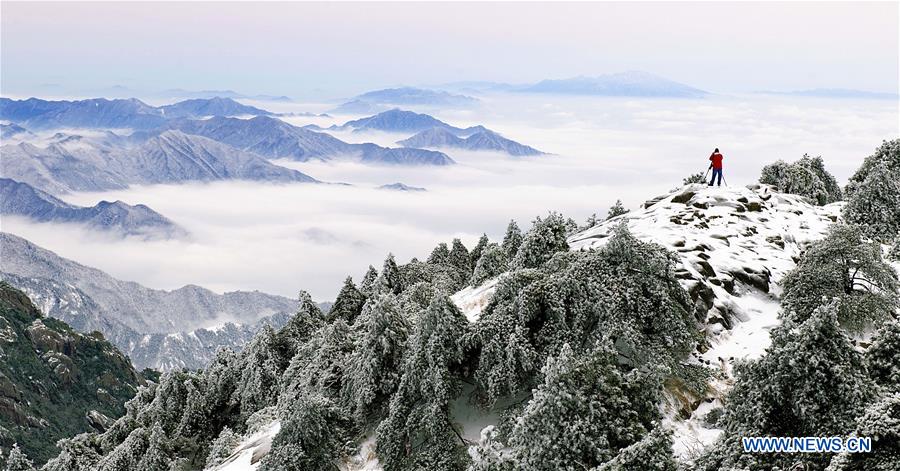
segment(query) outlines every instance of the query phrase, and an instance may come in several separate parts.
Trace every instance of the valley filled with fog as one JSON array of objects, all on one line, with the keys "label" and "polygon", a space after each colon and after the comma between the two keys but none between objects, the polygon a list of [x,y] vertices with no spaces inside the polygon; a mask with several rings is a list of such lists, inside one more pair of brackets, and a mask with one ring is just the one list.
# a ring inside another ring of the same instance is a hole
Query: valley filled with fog
[{"label": "valley filled with fog", "polygon": [[[898,103],[894,100],[813,98],[767,95],[713,96],[697,99],[571,97],[508,93],[479,96],[480,105],[464,109],[403,107],[429,114],[457,127],[483,125],[509,138],[549,154],[516,158],[500,153],[443,149],[457,164],[437,166],[368,165],[355,161],[298,161],[278,158],[272,163],[295,169],[328,184],[233,181],[131,186],[125,189],[99,192],[75,192],[58,196],[71,205],[90,206],[104,200],[147,205],[186,229],[190,236],[183,239],[146,240],[142,238],[107,236],[77,225],[36,222],[5,215],[2,230],[21,236],[62,256],[152,288],[173,289],[192,283],[218,291],[257,290],[294,298],[298,289],[308,290],[317,301],[333,300],[348,274],[358,282],[369,264],[378,267],[390,251],[403,263],[413,257],[426,258],[434,246],[458,236],[470,248],[484,231],[493,240],[500,239],[510,218],[526,229],[534,217],[556,210],[580,223],[593,212],[602,217],[617,199],[632,210],[649,197],[675,188],[689,174],[705,171],[709,153],[718,146],[725,155],[725,178],[732,187],[755,182],[762,166],[778,159],[796,160],[805,153],[822,156],[828,168],[842,183],[883,140],[897,134]],[[296,126],[313,124],[326,127],[365,115],[303,116],[299,113],[328,113],[334,104],[241,101],[278,113],[296,113],[279,118]],[[336,130],[327,132],[348,143],[373,142],[387,148],[411,134]],[[376,188],[398,182],[427,191],[402,191]]]}]

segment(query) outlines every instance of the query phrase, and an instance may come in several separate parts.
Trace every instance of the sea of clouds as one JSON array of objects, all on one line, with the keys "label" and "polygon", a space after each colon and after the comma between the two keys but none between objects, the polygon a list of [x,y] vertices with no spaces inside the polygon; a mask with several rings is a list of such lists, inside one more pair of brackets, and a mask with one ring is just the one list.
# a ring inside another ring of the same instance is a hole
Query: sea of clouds
[{"label": "sea of clouds", "polygon": [[[891,100],[827,100],[759,95],[719,96],[696,100],[553,97],[508,94],[482,97],[482,106],[472,110],[427,110],[432,114],[459,127],[482,124],[514,140],[550,153],[546,156],[518,158],[492,153],[445,150],[458,164],[445,167],[368,166],[353,162],[313,162],[275,161],[327,182],[343,182],[351,185],[273,184],[246,182],[142,186],[114,192],[66,194],[63,199],[73,204],[92,205],[103,199],[145,204],[189,230],[191,237],[185,240],[151,241],[110,237],[74,226],[30,223],[19,218],[4,218],[2,230],[18,234],[65,257],[154,288],[173,289],[192,282],[217,291],[258,290],[294,297],[301,288],[318,300],[332,300],[348,274],[358,281],[369,264],[378,267],[389,252],[401,262],[426,257],[435,245],[459,236],[470,248],[482,233],[498,241],[511,218],[526,230],[533,218],[556,210],[580,222],[593,213],[603,215],[618,198],[632,210],[647,199],[675,188],[688,174],[705,171],[710,152],[717,146],[724,153],[728,185],[743,185],[755,182],[762,166],[778,159],[795,160],[805,153],[823,156],[827,167],[842,183],[884,139],[898,138],[899,104]],[[409,134],[340,132],[333,133],[346,141],[392,145]],[[339,124],[352,117],[313,118],[297,116],[284,118],[293,124]],[[327,105],[280,104],[273,111],[327,111]],[[376,189],[393,181],[428,189],[424,192],[402,192]],[[271,103],[251,103],[267,109],[277,106]]]}]

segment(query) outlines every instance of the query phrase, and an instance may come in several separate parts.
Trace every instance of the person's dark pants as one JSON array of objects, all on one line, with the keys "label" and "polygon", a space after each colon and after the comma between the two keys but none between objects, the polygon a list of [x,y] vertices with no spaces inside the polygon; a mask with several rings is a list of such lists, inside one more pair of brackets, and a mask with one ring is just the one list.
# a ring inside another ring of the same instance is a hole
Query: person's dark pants
[{"label": "person's dark pants", "polygon": [[712,177],[709,183],[709,186],[713,186],[713,185],[716,180],[717,175],[718,177],[718,186],[721,186],[722,180],[722,170],[721,168],[717,169],[715,167],[712,171]]}]

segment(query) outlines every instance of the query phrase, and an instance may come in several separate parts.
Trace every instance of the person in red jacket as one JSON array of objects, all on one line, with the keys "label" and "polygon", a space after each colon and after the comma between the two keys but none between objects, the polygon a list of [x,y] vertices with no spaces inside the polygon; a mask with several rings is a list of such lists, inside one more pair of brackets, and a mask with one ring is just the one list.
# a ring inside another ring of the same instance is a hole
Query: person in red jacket
[{"label": "person in red jacket", "polygon": [[710,167],[712,170],[712,177],[708,185],[712,187],[718,175],[718,186],[721,186],[722,180],[723,160],[724,156],[720,153],[717,147],[709,158],[711,162]]}]

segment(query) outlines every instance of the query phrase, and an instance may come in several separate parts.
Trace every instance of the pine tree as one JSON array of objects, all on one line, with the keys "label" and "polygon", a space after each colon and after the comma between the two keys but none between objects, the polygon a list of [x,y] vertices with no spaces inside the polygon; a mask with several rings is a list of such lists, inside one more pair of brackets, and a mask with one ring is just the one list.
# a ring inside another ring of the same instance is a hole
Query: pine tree
[{"label": "pine tree", "polygon": [[350,422],[342,410],[329,399],[315,394],[306,394],[298,397],[282,412],[281,429],[272,442],[271,450],[262,461],[261,471],[302,470],[306,471],[333,470],[337,468],[335,463],[341,455],[342,448],[349,438]]},{"label": "pine tree", "polygon": [[625,209],[621,201],[622,200],[616,200],[615,204],[610,208],[606,220],[609,220],[618,216],[628,213],[629,211]]},{"label": "pine tree", "polygon": [[698,460],[699,469],[708,470],[739,468],[770,469],[776,466],[791,466],[798,463],[821,468],[829,457],[807,454],[785,456],[778,454],[746,454],[741,447],[739,437],[746,436],[845,436],[852,430],[854,421],[874,395],[874,385],[867,375],[862,354],[855,349],[851,341],[838,325],[836,303],[831,303],[818,309],[804,322],[796,324],[790,320],[772,331],[772,344],[761,359],[738,365],[735,370],[737,380],[727,399],[723,418],[725,431],[721,439]]},{"label": "pine tree", "polygon": [[446,243],[441,242],[431,253],[427,260],[427,263],[432,264],[449,264],[450,255],[450,251]]},{"label": "pine tree", "polygon": [[97,471],[101,457],[98,452],[101,448],[98,442],[98,438],[96,434],[83,433],[69,439],[64,439],[57,442],[57,446],[60,450],[60,454],[46,463],[42,469],[44,471]]},{"label": "pine tree", "polygon": [[895,320],[883,324],[873,337],[872,342],[865,354],[869,373],[873,380],[888,391],[900,392],[900,321]]},{"label": "pine tree", "polygon": [[32,462],[19,447],[18,444],[13,444],[9,451],[6,461],[6,471],[34,471],[35,469]]},{"label": "pine tree", "polygon": [[523,238],[522,234],[515,220],[511,220],[508,225],[501,246],[506,255],[506,258],[510,261],[514,259],[521,245]]},{"label": "pine tree", "polygon": [[98,464],[97,471],[128,471],[136,469],[141,457],[148,446],[149,442],[149,434],[145,428],[140,427],[131,432],[125,440],[102,458]]},{"label": "pine tree", "polygon": [[409,348],[404,360],[403,373],[397,392],[391,398],[388,416],[377,429],[377,445],[380,458],[386,469],[403,469],[462,470],[465,466],[465,444],[453,427],[450,418],[450,404],[458,395],[460,388],[458,376],[463,358],[463,340],[467,324],[466,319],[446,295],[437,293],[427,309],[420,316],[409,341]]},{"label": "pine tree", "polygon": [[313,335],[311,339],[298,350],[280,380],[279,408],[283,409],[298,397],[305,394],[314,393],[330,399],[337,397],[341,390],[344,373],[348,359],[354,348],[349,327],[341,318],[334,322],[326,325]]},{"label": "pine tree", "polygon": [[619,225],[602,249],[582,252],[559,252],[539,270],[517,270],[502,276],[490,303],[484,308],[478,322],[473,325],[472,342],[481,348],[475,376],[492,400],[532,388],[530,383],[549,355],[557,353],[564,343],[569,343],[579,353],[592,347],[602,334],[611,337],[622,360],[635,367],[649,363],[674,367],[694,348],[697,340],[690,299],[675,277],[676,256],[656,244],[644,243],[629,233],[624,225]]},{"label": "pine tree", "polygon": [[512,455],[498,439],[498,432],[493,424],[481,430],[479,442],[475,445],[470,447],[468,451],[471,461],[466,471],[513,471],[517,469],[516,463]]},{"label": "pine tree", "polygon": [[852,435],[856,437],[866,437],[871,438],[872,453],[843,453],[833,458],[826,471],[896,471],[900,462],[900,392],[895,391],[886,395],[868,407],[865,412],[857,421],[857,425]]},{"label": "pine tree", "polygon": [[233,394],[235,403],[239,404],[242,418],[246,418],[258,410],[274,404],[277,398],[278,382],[281,375],[281,369],[279,365],[279,354],[276,350],[276,340],[275,333],[267,324],[256,334],[241,354],[241,362],[240,379]]},{"label": "pine tree", "polygon": [[230,428],[226,426],[222,430],[217,438],[211,443],[205,466],[205,468],[213,468],[221,463],[232,454],[237,446],[240,442],[240,436],[234,433]]},{"label": "pine tree", "polygon": [[158,424],[154,424],[151,428],[147,447],[144,451],[135,469],[144,470],[169,470],[173,461],[171,448],[168,440],[163,430]]},{"label": "pine tree", "polygon": [[364,423],[375,404],[383,403],[396,389],[399,382],[403,357],[405,350],[410,327],[394,296],[389,294],[369,300],[353,329],[354,349],[347,361],[342,394],[343,401],[359,423]]},{"label": "pine tree", "polygon": [[897,236],[900,226],[900,170],[891,170],[887,162],[883,162],[874,166],[872,171],[862,184],[851,194],[843,211],[844,218],[848,223],[860,225],[868,236],[878,241],[887,243]]},{"label": "pine tree", "polygon": [[658,425],[651,432],[639,441],[621,450],[615,458],[598,467],[593,471],[627,471],[639,469],[649,471],[675,471],[679,468],[672,451],[672,440],[670,432]]},{"label": "pine tree", "polygon": [[469,255],[469,272],[474,271],[476,266],[484,251],[490,242],[486,234],[482,234],[478,241],[476,245],[471,251]]},{"label": "pine tree", "polygon": [[610,349],[602,348],[578,357],[566,343],[556,358],[550,358],[542,370],[544,379],[518,420],[509,440],[521,469],[546,470],[582,470],[598,466],[614,458],[618,451],[639,441],[647,432],[652,420],[660,418],[657,408],[659,386],[654,379],[637,373],[623,374],[615,364],[615,353]]},{"label": "pine tree", "polygon": [[805,154],[799,161],[789,164],[780,160],[763,168],[759,179],[760,183],[772,185],[776,190],[786,193],[796,194],[810,198],[814,202],[819,205],[823,205],[841,200],[842,196],[841,190],[833,176],[825,170],[823,161],[821,157],[812,158]]},{"label": "pine tree", "polygon": [[363,295],[367,296],[371,295],[375,287],[375,283],[378,277],[378,271],[374,267],[370,265],[368,269],[363,278],[363,280],[360,285],[360,291]]},{"label": "pine tree", "polygon": [[461,241],[460,239],[454,238],[452,242],[452,247],[449,254],[448,261],[449,264],[466,273],[470,272],[470,266],[469,251]]},{"label": "pine tree", "polygon": [[327,322],[332,322],[339,318],[352,325],[355,320],[360,314],[366,301],[366,296],[358,290],[353,282],[352,277],[347,277],[343,286],[333,304],[326,317]]},{"label": "pine tree", "polygon": [[555,252],[564,251],[569,249],[566,239],[569,230],[567,222],[558,213],[552,213],[544,219],[536,218],[532,227],[524,237],[515,257],[512,261],[512,265],[515,269],[528,268],[537,268],[552,257]]},{"label": "pine tree", "polygon": [[825,238],[812,244],[802,255],[795,269],[788,273],[783,280],[784,291],[782,305],[787,316],[798,322],[802,322],[821,304],[823,299],[836,299],[838,303],[838,318],[844,326],[853,330],[863,329],[872,322],[891,318],[898,305],[897,291],[898,285],[897,275],[889,264],[881,260],[881,246],[863,241],[861,232],[857,227],[843,224],[834,224],[829,230]]},{"label": "pine tree", "polygon": [[578,230],[583,231],[591,228],[603,221],[599,218],[598,218],[596,213],[592,213],[586,220],[584,224]]},{"label": "pine tree", "polygon": [[286,325],[277,332],[274,337],[274,345],[277,355],[274,359],[277,366],[282,369],[296,353],[299,348],[324,324],[324,316],[321,310],[306,291],[301,291],[299,295],[299,305],[298,312],[290,318]]},{"label": "pine tree", "polygon": [[389,254],[387,258],[385,259],[381,273],[375,283],[376,286],[375,293],[387,293],[400,294],[403,290],[400,271],[395,261],[393,254]]},{"label": "pine tree", "polygon": [[475,267],[471,282],[472,286],[478,286],[488,280],[497,276],[506,271],[508,264],[505,253],[499,245],[491,243],[484,250]]},{"label": "pine tree", "polygon": [[683,179],[682,185],[686,185],[700,183],[705,183],[705,175],[702,173],[694,173]]},{"label": "pine tree", "polygon": [[890,141],[886,141],[870,156],[866,158],[861,166],[849,180],[845,190],[847,197],[847,203],[842,213],[847,222],[860,225],[868,236],[885,243],[900,235],[900,138]]}]

